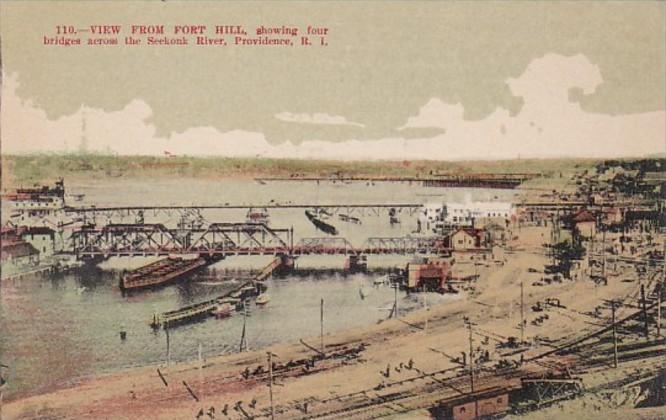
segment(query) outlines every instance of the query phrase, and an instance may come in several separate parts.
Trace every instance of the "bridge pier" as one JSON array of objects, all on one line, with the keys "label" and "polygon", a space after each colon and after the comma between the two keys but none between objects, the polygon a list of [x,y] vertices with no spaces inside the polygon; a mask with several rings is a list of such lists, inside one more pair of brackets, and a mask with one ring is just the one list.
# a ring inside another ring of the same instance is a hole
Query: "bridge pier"
[{"label": "bridge pier", "polygon": [[295,266],[295,257],[291,256],[292,255],[282,254],[284,255],[280,255],[281,260],[281,264],[279,268],[280,273],[281,272],[288,272],[293,270]]},{"label": "bridge pier", "polygon": [[348,274],[352,274],[362,272],[367,272],[367,258],[365,255],[357,254],[351,254],[345,259],[344,272]]}]

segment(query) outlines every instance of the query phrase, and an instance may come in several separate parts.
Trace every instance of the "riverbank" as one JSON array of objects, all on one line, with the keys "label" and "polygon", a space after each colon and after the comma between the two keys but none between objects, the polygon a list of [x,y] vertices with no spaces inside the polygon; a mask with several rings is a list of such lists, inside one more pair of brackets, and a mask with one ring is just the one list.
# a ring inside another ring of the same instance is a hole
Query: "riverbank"
[{"label": "riverbank", "polygon": [[[480,266],[480,279],[464,298],[417,311],[399,319],[391,319],[372,326],[325,335],[324,343],[328,351],[363,344],[365,348],[358,357],[333,365],[322,363],[321,370],[279,376],[273,390],[273,398],[279,414],[276,418],[296,418],[304,415],[303,406],[307,401],[309,410],[331,411],[346,404],[334,397],[360,392],[383,394],[383,390],[371,391],[382,384],[389,385],[417,376],[416,371],[403,368],[411,361],[420,372],[433,372],[456,368],[458,364],[452,359],[468,349],[468,333],[462,320],[465,315],[475,323],[474,347],[483,352],[488,351],[491,362],[499,361],[501,351],[495,346],[497,337],[518,337],[520,333],[520,284],[524,285],[524,302],[527,324],[524,338],[532,344],[524,354],[525,359],[551,348],[546,342],[574,336],[586,330],[598,329],[599,322],[584,314],[593,310],[603,300],[635,293],[638,284],[618,280],[602,288],[589,281],[567,281],[544,286],[535,284],[544,275],[540,270],[549,261],[544,254],[523,252],[508,255],[505,265]],[[8,402],[2,411],[9,418],[51,417],[56,418],[193,418],[202,410],[209,413],[211,407],[219,414],[226,404],[231,418],[240,417],[241,409],[254,416],[266,416],[270,406],[265,374],[245,379],[242,374],[248,369],[266,368],[266,351],[272,351],[280,363],[316,356],[316,352],[296,341],[259,350],[160,367],[164,382],[157,373],[157,365],[82,379],[46,393]],[[529,307],[549,297],[557,297],[568,309],[547,311],[549,318],[544,325],[534,325],[530,322],[541,313],[532,313]],[[539,237],[546,229],[533,228],[520,234]],[[305,342],[317,349],[319,337],[302,337]],[[422,385],[422,379],[399,386],[409,389]],[[664,356],[655,360],[664,365]]]},{"label": "riverbank", "polygon": [[2,155],[3,174],[2,189],[35,183],[53,182],[53,173],[66,178],[103,179],[114,178],[209,178],[237,178],[311,176],[329,177],[337,174],[349,177],[376,176],[405,177],[426,176],[441,173],[463,174],[470,173],[496,174],[501,173],[538,173],[550,178],[559,178],[560,173],[566,174],[592,167],[599,160],[585,159],[530,159],[495,161],[458,161],[454,162],[432,161],[371,161],[367,162],[319,161],[288,159],[228,158],[123,156],[80,154],[59,155],[38,154],[34,155]]}]

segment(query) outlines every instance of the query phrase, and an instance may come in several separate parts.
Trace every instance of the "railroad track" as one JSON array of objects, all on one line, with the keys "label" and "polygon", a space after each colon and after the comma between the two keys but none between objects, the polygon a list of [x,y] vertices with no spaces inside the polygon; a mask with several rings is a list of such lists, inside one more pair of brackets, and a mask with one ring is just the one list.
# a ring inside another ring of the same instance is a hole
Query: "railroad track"
[{"label": "railroad track", "polygon": [[[312,409],[307,414],[297,407],[303,407],[305,400],[286,406],[278,406],[276,413],[291,419],[371,419],[428,408],[453,400],[469,392],[469,375],[459,367],[430,373],[426,373],[386,384],[380,388],[371,388],[324,400],[310,400]],[[587,355],[599,357],[579,357],[574,354],[562,356],[552,355],[536,360],[527,367],[506,369],[497,373],[477,374],[475,392],[481,392],[501,388],[510,391],[521,387],[520,379],[526,377],[540,378],[555,372],[560,373],[567,371],[571,374],[577,374],[596,368],[608,367],[612,363],[613,357],[612,352],[605,351],[600,354]],[[636,342],[625,346],[618,355],[619,361],[624,363],[632,361],[664,357],[666,350],[663,340],[646,342]],[[265,408],[255,418],[270,418],[270,410]],[[403,387],[409,384],[417,384],[407,389],[392,389]],[[454,372],[455,376],[445,376]]]}]

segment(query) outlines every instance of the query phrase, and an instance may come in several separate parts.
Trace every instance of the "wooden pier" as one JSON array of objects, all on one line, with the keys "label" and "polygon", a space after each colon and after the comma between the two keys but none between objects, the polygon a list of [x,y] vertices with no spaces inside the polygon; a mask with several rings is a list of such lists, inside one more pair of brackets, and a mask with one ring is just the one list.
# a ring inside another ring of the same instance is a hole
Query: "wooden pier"
[{"label": "wooden pier", "polygon": [[345,176],[341,175],[329,176],[307,176],[273,177],[256,178],[255,180],[260,183],[264,183],[274,181],[298,181],[303,182],[305,181],[343,183],[361,182],[372,183],[378,182],[391,183],[422,183],[423,186],[430,187],[441,187],[458,188],[462,187],[471,188],[489,188],[512,189],[517,187],[524,182],[542,175],[538,173],[476,173],[458,174],[445,173],[441,174],[434,174],[426,176]]}]

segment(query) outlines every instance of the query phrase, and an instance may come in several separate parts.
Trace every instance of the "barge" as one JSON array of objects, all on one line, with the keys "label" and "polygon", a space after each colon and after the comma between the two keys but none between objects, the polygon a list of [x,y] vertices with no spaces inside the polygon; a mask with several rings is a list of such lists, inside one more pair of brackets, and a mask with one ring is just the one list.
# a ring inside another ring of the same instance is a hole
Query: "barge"
[{"label": "barge", "polygon": [[119,284],[120,289],[124,291],[130,290],[134,290],[162,285],[175,281],[184,276],[192,273],[207,264],[204,258],[185,259],[180,257],[170,257],[155,262],[124,274],[120,279]]},{"label": "barge", "polygon": [[337,235],[338,233],[337,229],[334,226],[327,223],[318,218],[315,214],[305,209],[305,215],[315,227],[325,233],[332,235]]}]

